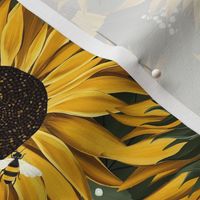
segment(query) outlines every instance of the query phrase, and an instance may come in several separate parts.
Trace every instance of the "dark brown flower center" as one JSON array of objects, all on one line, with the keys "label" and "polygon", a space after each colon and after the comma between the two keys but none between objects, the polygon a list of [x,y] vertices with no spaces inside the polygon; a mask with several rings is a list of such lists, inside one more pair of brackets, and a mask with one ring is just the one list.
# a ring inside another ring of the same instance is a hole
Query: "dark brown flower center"
[{"label": "dark brown flower center", "polygon": [[0,159],[3,159],[15,150],[22,144],[27,140],[39,129],[43,122],[47,112],[47,103],[48,99],[46,90],[42,82],[31,75],[13,67],[0,66]]}]

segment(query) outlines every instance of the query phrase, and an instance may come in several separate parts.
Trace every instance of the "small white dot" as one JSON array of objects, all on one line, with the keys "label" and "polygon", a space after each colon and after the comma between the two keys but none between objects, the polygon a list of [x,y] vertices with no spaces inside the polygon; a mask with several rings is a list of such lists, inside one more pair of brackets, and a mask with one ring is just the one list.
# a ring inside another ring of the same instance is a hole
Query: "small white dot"
[{"label": "small white dot", "polygon": [[144,15],[140,18],[142,19],[146,19],[147,15]]},{"label": "small white dot", "polygon": [[96,188],[95,191],[95,195],[99,197],[103,196],[103,190],[100,188]]},{"label": "small white dot", "polygon": [[159,78],[161,75],[161,71],[159,69],[156,69],[152,70],[152,77],[155,78]]}]

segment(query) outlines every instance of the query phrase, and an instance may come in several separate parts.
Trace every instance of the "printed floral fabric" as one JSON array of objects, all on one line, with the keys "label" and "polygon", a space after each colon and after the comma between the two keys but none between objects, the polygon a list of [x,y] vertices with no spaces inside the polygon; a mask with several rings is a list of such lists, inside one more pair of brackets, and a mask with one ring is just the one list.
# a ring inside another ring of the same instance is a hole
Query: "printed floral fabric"
[{"label": "printed floral fabric", "polygon": [[[164,91],[168,93],[180,103],[183,108],[176,108],[170,111],[177,116],[185,115],[188,108],[191,112],[193,122],[191,124],[189,118],[183,120],[186,124],[200,133],[197,129],[199,122],[200,111],[199,102],[193,99],[200,99],[200,90],[198,86],[200,82],[198,75],[200,72],[199,64],[200,40],[200,4],[199,0],[111,0],[106,3],[103,0],[40,0],[52,8],[57,12],[91,35],[106,43],[110,43],[110,41],[116,45],[124,47],[137,56],[138,60],[152,69],[159,68],[163,74],[157,81]],[[159,94],[162,99],[162,106],[166,105],[170,101],[176,102],[172,98],[166,99]],[[151,84],[146,84],[145,87],[147,89],[151,88]]]},{"label": "printed floral fabric", "polygon": [[[86,51],[74,43],[15,1],[9,0],[0,0],[0,101],[0,167],[1,171],[0,188],[0,200],[47,200],[76,200],[80,199],[89,200],[95,199],[114,200],[139,200],[146,199],[150,200],[167,199],[173,200],[200,199],[200,136],[191,130],[164,109],[150,97],[140,85],[133,80],[127,72],[115,62],[101,58]],[[164,28],[169,36],[175,35],[177,31],[172,31],[169,26]],[[141,20],[148,20],[149,14],[141,15]],[[158,26],[162,29],[164,25],[161,22]],[[172,17],[171,24],[176,18]],[[143,2],[138,0],[138,4]]]}]

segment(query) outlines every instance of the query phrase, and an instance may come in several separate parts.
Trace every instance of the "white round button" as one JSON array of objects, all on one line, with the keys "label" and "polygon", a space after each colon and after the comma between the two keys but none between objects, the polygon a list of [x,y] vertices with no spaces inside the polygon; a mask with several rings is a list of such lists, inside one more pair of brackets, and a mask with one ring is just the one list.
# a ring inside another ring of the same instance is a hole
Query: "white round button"
[{"label": "white round button", "polygon": [[100,188],[96,188],[95,191],[95,195],[99,197],[103,196],[103,190]]},{"label": "white round button", "polygon": [[152,70],[152,77],[155,78],[159,78],[161,75],[161,71],[159,69],[156,69]]}]

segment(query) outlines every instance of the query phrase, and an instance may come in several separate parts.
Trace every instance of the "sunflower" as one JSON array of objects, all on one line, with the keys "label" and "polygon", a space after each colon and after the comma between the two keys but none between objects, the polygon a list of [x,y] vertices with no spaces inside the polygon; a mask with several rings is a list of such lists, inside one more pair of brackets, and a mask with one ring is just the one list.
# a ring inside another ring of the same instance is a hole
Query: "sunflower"
[{"label": "sunflower", "polygon": [[[6,159],[17,151],[25,155],[23,159],[43,172],[41,177],[28,177],[21,174],[14,185],[6,183],[1,174],[0,191],[0,199],[25,199],[42,200],[46,199],[59,200],[69,199],[74,200],[81,198],[86,199],[92,199],[88,183],[88,179],[110,187],[118,187],[122,184],[121,180],[108,169],[100,158],[117,160],[126,163],[132,163],[132,157],[128,158],[125,153],[119,156],[114,153],[115,149],[124,150],[128,147],[109,131],[97,122],[96,118],[118,112],[118,107],[127,106],[126,102],[115,96],[116,93],[134,93],[146,95],[143,89],[134,82],[125,71],[114,62],[100,58],[82,49],[27,10],[19,4],[11,4],[11,0],[2,0],[0,4],[0,63],[0,98],[1,114],[0,121],[1,125],[0,134],[0,159]],[[157,118],[150,121],[158,121]]]}]

